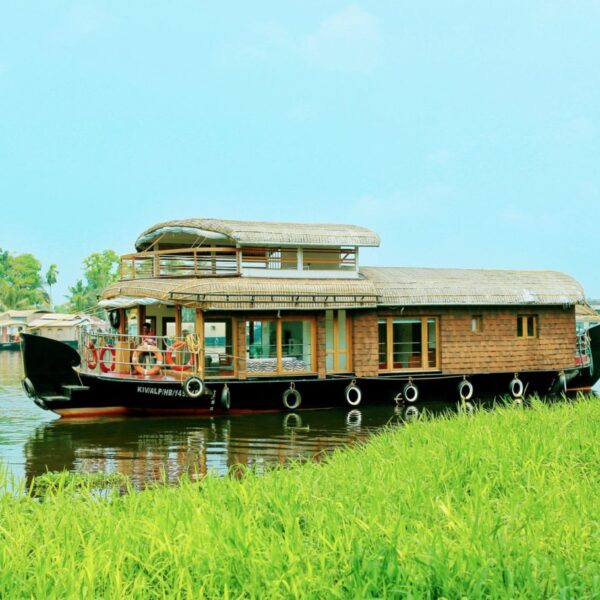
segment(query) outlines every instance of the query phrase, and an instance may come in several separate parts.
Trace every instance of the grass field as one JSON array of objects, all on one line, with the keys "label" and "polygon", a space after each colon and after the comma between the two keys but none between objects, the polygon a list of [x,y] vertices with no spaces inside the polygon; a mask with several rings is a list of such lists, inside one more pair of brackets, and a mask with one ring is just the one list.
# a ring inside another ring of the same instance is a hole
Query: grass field
[{"label": "grass field", "polygon": [[160,487],[141,492],[100,496],[93,491],[94,481],[84,484],[65,475],[52,478],[42,497],[9,493],[7,477],[0,492],[0,598],[397,598],[479,597],[570,598],[600,597],[600,401],[592,399],[548,406],[536,401],[532,409],[510,408],[432,421],[419,421],[377,436],[363,447],[337,452],[324,464],[307,464],[238,479],[209,477],[199,484],[184,480],[178,488]]}]

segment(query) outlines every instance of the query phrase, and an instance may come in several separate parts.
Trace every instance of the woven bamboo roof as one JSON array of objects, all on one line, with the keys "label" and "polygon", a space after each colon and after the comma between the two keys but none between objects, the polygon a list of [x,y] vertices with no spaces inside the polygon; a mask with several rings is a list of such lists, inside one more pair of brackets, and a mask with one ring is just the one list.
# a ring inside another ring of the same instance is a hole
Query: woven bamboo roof
[{"label": "woven bamboo roof", "polygon": [[154,298],[170,303],[174,302],[215,310],[299,310],[337,308],[376,307],[376,296],[371,282],[363,279],[344,280],[328,279],[317,279],[245,278],[233,277],[231,278],[196,278],[172,280],[158,279],[136,280],[117,282],[106,289],[102,295],[103,300],[125,297]]},{"label": "woven bamboo roof", "polygon": [[576,317],[577,321],[591,323],[600,323],[600,314],[589,305],[578,305],[576,308]]},{"label": "woven bamboo roof", "polygon": [[376,233],[366,228],[352,225],[330,224],[286,223],[196,218],[198,219],[175,220],[157,224],[143,232],[136,241],[136,249],[141,252],[156,240],[164,236],[185,236],[194,240],[206,238],[215,239],[215,233],[240,246],[257,245],[280,246],[379,246],[380,238]]},{"label": "woven bamboo roof", "polygon": [[363,267],[360,273],[372,282],[379,298],[378,303],[383,306],[440,305],[574,305],[585,301],[583,289],[577,281],[564,273],[549,271],[421,268],[403,268]]},{"label": "woven bamboo roof", "polygon": [[454,269],[364,267],[360,279],[315,279],[234,277],[170,279],[139,279],[114,283],[101,294],[104,300],[121,297],[152,298],[170,303],[176,302],[205,308],[230,310],[253,309],[275,310],[282,309],[363,308],[380,306],[499,305],[572,305],[585,303],[583,290],[577,281],[566,274],[550,271],[485,270]]}]

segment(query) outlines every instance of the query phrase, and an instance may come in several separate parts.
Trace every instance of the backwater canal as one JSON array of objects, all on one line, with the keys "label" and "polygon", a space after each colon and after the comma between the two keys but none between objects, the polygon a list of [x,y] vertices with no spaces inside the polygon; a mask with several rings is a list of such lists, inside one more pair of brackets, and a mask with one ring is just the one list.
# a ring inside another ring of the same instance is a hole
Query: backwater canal
[{"label": "backwater canal", "polygon": [[298,460],[320,460],[334,449],[362,442],[388,424],[402,423],[402,410],[392,406],[365,407],[360,410],[333,409],[248,415],[192,418],[132,418],[84,420],[62,420],[50,412],[41,410],[24,393],[21,387],[22,369],[20,352],[2,351],[0,355],[0,462],[20,480],[24,477],[28,480],[47,471],[67,470],[78,473],[125,473],[137,487],[165,478],[173,484],[183,473],[198,474],[213,472],[224,476],[232,466],[242,465],[261,470],[271,465],[286,464]]},{"label": "backwater canal", "polygon": [[[0,351],[0,462],[18,479],[31,479],[48,471],[66,470],[76,473],[124,473],[137,488],[162,479],[174,484],[183,474],[200,475],[210,472],[225,476],[231,467],[246,466],[260,471],[272,465],[285,465],[298,460],[320,461],[335,449],[363,442],[387,425],[400,425],[409,419],[414,407],[367,406],[356,409],[330,409],[234,416],[167,418],[131,418],[83,420],[64,420],[36,406],[24,393],[21,387],[22,369],[20,352]],[[447,403],[428,403],[427,410],[435,413],[450,410]]]}]

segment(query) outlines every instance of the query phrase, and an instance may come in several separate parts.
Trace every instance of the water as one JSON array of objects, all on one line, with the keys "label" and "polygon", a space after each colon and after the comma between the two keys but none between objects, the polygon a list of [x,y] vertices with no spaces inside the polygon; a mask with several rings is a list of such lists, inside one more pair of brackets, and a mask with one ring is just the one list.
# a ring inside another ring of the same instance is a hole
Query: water
[{"label": "water", "polygon": [[22,374],[21,357],[19,352],[0,352],[0,459],[16,477],[29,479],[50,470],[67,470],[78,473],[126,473],[137,486],[165,478],[174,483],[183,473],[200,474],[211,472],[223,475],[232,467],[242,465],[261,470],[270,465],[287,464],[295,460],[320,460],[334,449],[362,442],[390,422],[399,422],[401,414],[390,406],[349,410],[337,409],[249,415],[194,418],[145,418],[86,420],[76,421],[59,419],[52,413],[41,410],[22,391],[20,381]]},{"label": "water", "polygon": [[[335,409],[249,415],[194,418],[147,418],[78,420],[62,420],[52,413],[38,408],[22,391],[20,380],[22,376],[21,356],[19,352],[0,351],[0,460],[18,478],[30,479],[47,471],[66,470],[78,473],[125,473],[138,487],[165,478],[174,484],[185,472],[193,476],[210,472],[223,475],[232,467],[244,465],[261,471],[271,465],[284,465],[296,460],[320,460],[336,448],[350,446],[364,441],[388,424],[401,424],[415,407],[374,406],[351,410]],[[428,409],[434,413],[449,409],[447,403],[428,404]]]}]

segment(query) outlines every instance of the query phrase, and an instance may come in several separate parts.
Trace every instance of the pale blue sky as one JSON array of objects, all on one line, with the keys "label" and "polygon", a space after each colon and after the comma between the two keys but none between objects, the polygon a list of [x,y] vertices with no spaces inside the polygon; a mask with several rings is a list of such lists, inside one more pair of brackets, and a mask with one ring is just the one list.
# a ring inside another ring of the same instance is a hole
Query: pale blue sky
[{"label": "pale blue sky", "polygon": [[373,228],[382,236],[382,248],[364,251],[362,264],[425,266],[556,269],[575,275],[590,296],[600,297],[600,1],[427,2],[380,1],[163,2],[45,2],[20,0],[0,4],[0,248],[35,253],[46,266],[55,261],[61,269],[56,302],[80,275],[81,260],[90,253],[108,248],[129,253],[139,232],[161,220],[201,216],[248,219],[356,223]]}]

